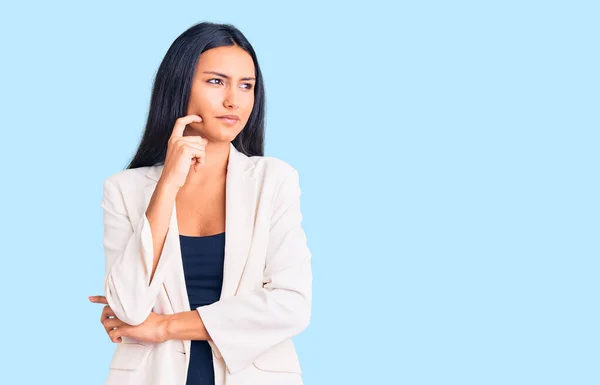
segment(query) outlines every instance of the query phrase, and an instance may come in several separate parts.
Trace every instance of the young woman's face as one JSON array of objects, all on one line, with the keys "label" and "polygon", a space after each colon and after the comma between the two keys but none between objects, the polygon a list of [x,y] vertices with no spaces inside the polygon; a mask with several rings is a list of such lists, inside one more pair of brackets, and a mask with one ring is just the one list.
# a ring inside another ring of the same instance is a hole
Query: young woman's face
[{"label": "young woman's face", "polygon": [[[248,120],[254,104],[255,70],[252,58],[248,53],[238,46],[226,46],[210,49],[201,54],[195,71],[187,114],[200,115],[202,122],[189,124],[184,135],[199,135],[206,138],[211,142],[231,142],[242,130]],[[218,117],[226,115],[236,115],[239,120],[229,120]]]}]

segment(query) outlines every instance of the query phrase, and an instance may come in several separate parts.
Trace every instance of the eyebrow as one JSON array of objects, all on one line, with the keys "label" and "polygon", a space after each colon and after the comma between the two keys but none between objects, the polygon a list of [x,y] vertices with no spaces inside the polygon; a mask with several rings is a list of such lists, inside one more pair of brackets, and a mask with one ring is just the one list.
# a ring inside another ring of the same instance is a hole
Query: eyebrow
[{"label": "eyebrow", "polygon": [[[213,74],[222,77],[226,79],[230,79],[230,77],[224,74],[218,72],[212,71],[205,71],[202,73]],[[240,80],[245,81],[252,80],[256,80],[256,78],[252,77],[245,77],[240,79]]]}]

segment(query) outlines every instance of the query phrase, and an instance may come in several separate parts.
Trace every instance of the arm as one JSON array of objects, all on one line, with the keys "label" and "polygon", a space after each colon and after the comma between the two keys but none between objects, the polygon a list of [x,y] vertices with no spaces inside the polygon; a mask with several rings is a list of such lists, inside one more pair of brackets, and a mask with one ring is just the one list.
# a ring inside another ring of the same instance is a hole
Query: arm
[{"label": "arm", "polygon": [[[300,194],[299,177],[297,171],[293,170],[285,179],[276,195],[273,207],[266,264],[263,276],[263,288],[252,292],[243,293],[196,309],[201,319],[188,318],[199,326],[201,322],[207,331],[206,338],[211,338],[221,353],[230,373],[237,372],[253,362],[260,355],[273,346],[299,333],[308,326],[311,312],[312,290],[311,253],[308,248],[305,233],[301,225]],[[179,335],[180,338],[189,336]]]},{"label": "arm", "polygon": [[163,282],[168,263],[168,255],[162,255],[164,241],[169,235],[169,221],[177,190],[167,185],[158,183],[146,212],[135,228],[132,227],[122,196],[118,188],[109,178],[104,184],[102,206],[104,219],[104,235],[103,242],[106,259],[105,295],[109,305],[118,319],[130,325],[139,325],[149,316]]},{"label": "arm", "polygon": [[208,333],[201,318],[196,310],[191,310],[174,314],[164,315],[164,330],[165,335],[164,340],[201,340],[212,341],[212,339]]}]

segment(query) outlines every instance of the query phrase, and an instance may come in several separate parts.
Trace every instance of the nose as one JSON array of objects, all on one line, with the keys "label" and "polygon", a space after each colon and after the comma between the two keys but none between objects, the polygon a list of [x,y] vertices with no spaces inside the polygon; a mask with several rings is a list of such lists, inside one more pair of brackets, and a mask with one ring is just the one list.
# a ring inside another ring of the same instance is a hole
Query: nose
[{"label": "nose", "polygon": [[226,93],[223,104],[227,109],[232,109],[236,110],[240,107],[239,106],[236,95],[236,90],[231,90],[231,89]]}]

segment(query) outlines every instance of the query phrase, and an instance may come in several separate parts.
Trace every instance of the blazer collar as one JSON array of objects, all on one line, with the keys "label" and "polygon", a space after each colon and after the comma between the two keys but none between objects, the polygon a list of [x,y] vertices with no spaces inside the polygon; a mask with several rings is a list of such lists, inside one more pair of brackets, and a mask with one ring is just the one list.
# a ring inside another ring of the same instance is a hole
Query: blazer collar
[{"label": "blazer collar", "polygon": [[[249,254],[258,202],[257,181],[253,174],[249,171],[254,168],[254,164],[250,158],[239,151],[230,142],[230,152],[228,161],[226,181],[226,214],[224,274],[220,300],[224,299],[235,295]],[[171,260],[169,271],[165,275],[164,286],[173,309],[176,313],[191,310],[189,304],[181,254],[178,224],[175,203],[173,207],[169,228],[165,241],[161,258],[168,256]],[[143,188],[144,200],[144,210],[147,208],[163,169],[164,163],[150,167],[146,174],[150,179],[149,183]],[[186,352],[190,352],[190,341],[182,341]]]}]

